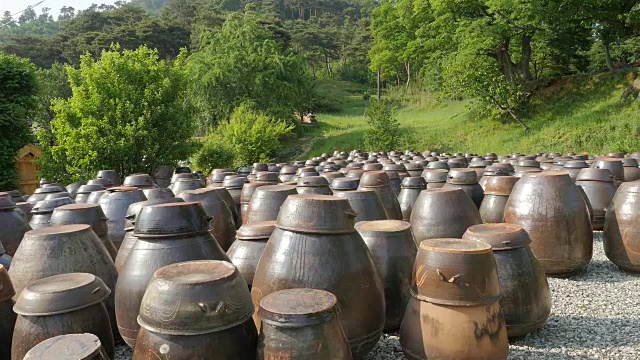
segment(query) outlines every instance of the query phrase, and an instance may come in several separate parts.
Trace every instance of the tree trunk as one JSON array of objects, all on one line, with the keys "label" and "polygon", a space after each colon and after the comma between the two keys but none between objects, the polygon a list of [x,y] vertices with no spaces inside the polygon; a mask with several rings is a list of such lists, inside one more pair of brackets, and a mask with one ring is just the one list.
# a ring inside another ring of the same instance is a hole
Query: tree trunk
[{"label": "tree trunk", "polygon": [[606,63],[608,70],[612,72],[615,70],[612,59],[611,58],[610,50],[610,46],[608,42],[603,40],[603,44],[605,56]]},{"label": "tree trunk", "polygon": [[515,64],[512,62],[509,51],[509,47],[510,39],[504,39],[500,43],[496,49],[496,59],[501,67],[506,80],[510,82],[515,85],[516,75]]},{"label": "tree trunk", "polygon": [[316,76],[316,71],[314,62],[312,60],[311,64],[312,70],[313,79],[315,80],[317,79]]},{"label": "tree trunk", "polygon": [[521,43],[521,49],[522,55],[520,62],[520,66],[521,72],[525,81],[532,81],[533,78],[530,67],[531,55],[532,52],[531,47],[531,35],[526,34],[522,36]]},{"label": "tree trunk", "polygon": [[330,62],[328,57],[325,53],[325,58],[327,73],[329,78],[331,78],[332,77],[331,70]]},{"label": "tree trunk", "polygon": [[411,63],[407,62],[406,63],[407,80],[405,88],[406,91],[408,91],[411,78],[410,64]]}]

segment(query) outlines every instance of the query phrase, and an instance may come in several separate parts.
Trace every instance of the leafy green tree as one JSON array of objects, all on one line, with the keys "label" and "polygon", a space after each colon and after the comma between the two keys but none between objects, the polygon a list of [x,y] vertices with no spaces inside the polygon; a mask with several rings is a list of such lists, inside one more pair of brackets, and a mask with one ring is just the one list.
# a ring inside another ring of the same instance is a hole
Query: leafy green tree
[{"label": "leafy green tree", "polygon": [[0,189],[7,190],[18,188],[18,179],[16,167],[16,153],[23,146],[32,141],[31,128],[28,120],[33,113],[37,105],[37,84],[34,65],[27,60],[11,55],[0,53]]},{"label": "leafy green tree", "polygon": [[67,68],[72,95],[68,100],[60,99],[52,101],[55,119],[51,121],[51,130],[54,137],[52,145],[44,149],[47,161],[40,161],[43,176],[58,180],[62,174],[56,173],[62,163],[71,180],[85,179],[93,176],[97,169],[111,168],[124,175],[136,172],[147,172],[156,165],[174,163],[188,158],[194,150],[193,110],[186,98],[187,78],[184,71],[185,53],[180,54],[173,62],[161,61],[157,51],[144,47],[134,50],[122,50],[114,46],[111,51],[103,51],[99,60],[94,60],[90,54],[82,56],[79,69]]},{"label": "leafy green tree", "polygon": [[194,97],[203,114],[200,125],[202,129],[229,118],[235,108],[244,102],[251,102],[268,116],[284,120],[291,120],[295,112],[302,110],[311,94],[310,80],[301,57],[294,54],[274,40],[270,31],[266,29],[257,13],[250,11],[244,13],[234,13],[230,14],[219,32],[208,35],[199,51],[192,54],[189,59],[188,71],[191,75]]},{"label": "leafy green tree", "polygon": [[399,145],[400,137],[400,125],[395,115],[395,111],[387,101],[383,99],[379,100],[375,99],[370,99],[370,106],[366,112],[366,120],[369,127],[365,130],[364,142],[366,149],[373,151],[378,150],[378,151],[394,149]]}]

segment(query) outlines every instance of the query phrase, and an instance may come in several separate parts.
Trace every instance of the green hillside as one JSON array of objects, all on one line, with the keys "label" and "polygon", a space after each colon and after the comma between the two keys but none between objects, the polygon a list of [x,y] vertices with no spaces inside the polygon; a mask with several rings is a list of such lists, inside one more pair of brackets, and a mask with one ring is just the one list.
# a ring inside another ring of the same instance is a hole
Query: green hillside
[{"label": "green hillside", "polygon": [[[623,92],[630,84],[627,72],[601,74],[594,76],[575,76],[565,78],[540,91],[532,100],[531,110],[522,118],[530,128],[526,133],[517,123],[505,123],[480,117],[470,109],[468,102],[458,101],[441,102],[429,101],[423,106],[410,105],[401,107],[397,114],[405,138],[397,148],[402,149],[454,151],[484,153],[488,152],[507,153],[515,151],[527,153],[547,151],[600,153],[610,151],[640,151],[640,101],[636,100],[631,104],[622,105],[620,99]],[[317,85],[321,92],[328,92],[339,99],[340,112],[329,114],[317,114],[318,126],[307,130],[302,152],[305,157],[317,156],[322,153],[363,147],[363,136],[366,125],[364,114],[366,103],[362,96],[365,89],[346,82],[326,82]]]}]

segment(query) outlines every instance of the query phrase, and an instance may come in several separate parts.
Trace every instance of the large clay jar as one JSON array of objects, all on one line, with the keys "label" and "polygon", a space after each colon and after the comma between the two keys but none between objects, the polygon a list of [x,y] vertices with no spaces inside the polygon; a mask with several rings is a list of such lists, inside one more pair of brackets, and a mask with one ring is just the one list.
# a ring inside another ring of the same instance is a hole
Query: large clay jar
[{"label": "large clay jar", "polygon": [[31,204],[27,202],[18,202],[14,204],[18,209],[22,210],[26,218],[27,222],[31,220],[32,217],[31,210],[35,204]]},{"label": "large clay jar", "polygon": [[107,219],[109,238],[118,250],[125,235],[125,218],[127,209],[131,204],[142,201],[147,200],[142,190],[132,187],[126,187],[114,187],[106,190],[106,193],[99,198],[99,203]]},{"label": "large clay jar", "polygon": [[362,237],[370,252],[384,286],[385,302],[385,332],[396,331],[400,327],[410,296],[409,290],[411,282],[412,270],[417,250],[411,230],[411,226],[408,222],[397,220],[383,220],[379,221],[366,221],[357,223],[355,228]]},{"label": "large clay jar", "polygon": [[97,174],[96,178],[100,179],[104,179],[108,181],[115,186],[119,186],[121,184],[121,180],[119,174],[114,170],[99,170]]},{"label": "large clay jar", "polygon": [[629,182],[633,181],[640,180],[640,168],[636,159],[632,158],[621,159],[623,163],[624,179],[625,182]]},{"label": "large clay jar", "polygon": [[383,171],[370,171],[365,173],[364,173],[360,179],[359,190],[371,190],[376,192],[384,207],[388,219],[402,220],[402,212],[397,198],[397,194],[391,188],[389,176]]},{"label": "large clay jar", "polygon": [[111,258],[115,260],[117,254],[117,250],[111,241],[108,236],[108,230],[105,216],[100,206],[95,204],[70,204],[56,208],[52,213],[50,221],[51,226],[77,224],[85,224],[90,225],[92,229],[100,239],[106,250],[110,254]]},{"label": "large clay jar", "polygon": [[29,224],[32,229],[38,229],[50,226],[50,220],[55,208],[65,205],[72,204],[75,202],[69,197],[64,197],[50,200],[42,200],[37,202],[33,207],[31,211],[32,217]]},{"label": "large clay jar", "polygon": [[407,177],[403,179],[400,193],[398,199],[402,213],[402,221],[409,221],[413,208],[418,197],[421,191],[426,189],[427,184],[423,177],[418,176],[416,177]]},{"label": "large clay jar", "polygon": [[400,340],[404,355],[411,360],[440,359],[490,360],[507,359],[508,351],[508,340],[504,317],[499,303],[500,291],[496,265],[490,245],[480,242],[456,239],[429,239],[420,243],[414,267],[411,289],[411,297],[399,332]]},{"label": "large clay jar", "polygon": [[44,340],[60,335],[78,333],[91,333],[97,335],[110,358],[114,358],[114,340],[107,311],[103,302],[109,295],[111,291],[100,278],[88,273],[65,273],[37,280],[29,284],[19,295],[13,310],[18,314],[14,331],[11,351],[12,359],[23,359],[30,349]]},{"label": "large clay jar", "polygon": [[620,185],[624,180],[624,169],[623,164],[621,158],[607,157],[601,157],[594,162],[592,166],[594,168],[602,169],[606,169],[610,171],[613,176],[616,187]]},{"label": "large clay jar", "polygon": [[252,183],[245,183],[241,191],[240,200],[240,210],[241,220],[243,224],[246,223],[247,219],[246,217],[250,201],[257,188],[262,186],[273,185],[267,182],[254,182]]},{"label": "large clay jar", "polygon": [[448,188],[430,189],[422,191],[419,196],[414,207],[410,220],[417,246],[422,240],[447,237],[456,238],[460,238],[470,226],[483,223],[478,210],[478,209],[465,192],[459,188]]},{"label": "large clay jar", "polygon": [[170,186],[170,188],[178,198],[184,191],[199,189],[203,187],[199,179],[180,179]]},{"label": "large clay jar", "polygon": [[128,176],[124,178],[123,186],[134,187],[141,189],[146,189],[155,188],[158,186],[154,182],[152,177],[147,174],[133,174]]},{"label": "large clay jar", "polygon": [[562,165],[562,170],[567,172],[571,178],[574,182],[577,180],[578,175],[581,171],[581,170],[585,168],[589,168],[589,165],[583,160],[572,160],[565,162],[563,166]]},{"label": "large clay jar", "polygon": [[330,292],[314,289],[287,289],[270,294],[262,299],[257,314],[261,321],[261,332],[258,344],[258,354],[257,359],[262,360],[288,359],[293,360],[332,360],[337,359],[348,360],[352,359],[351,351],[339,318],[338,299]]},{"label": "large clay jar", "polygon": [[359,183],[359,179],[347,177],[337,178],[332,180],[330,187],[335,195],[337,192],[352,191],[357,190]]},{"label": "large clay jar", "polygon": [[75,200],[76,203],[86,203],[90,193],[94,191],[102,190],[106,189],[101,185],[83,185],[78,188],[74,201]]},{"label": "large clay jar", "polygon": [[586,168],[580,171],[575,182],[584,192],[591,206],[591,222],[593,230],[602,230],[604,226],[605,214],[616,192],[616,188],[614,183],[614,179],[610,172],[606,169]]},{"label": "large clay jar", "polygon": [[6,253],[6,251],[2,245],[2,243],[0,243],[0,266],[1,266],[8,270],[10,267],[13,257],[10,255]]},{"label": "large clay jar", "polygon": [[249,287],[251,289],[257,266],[268,240],[275,228],[275,221],[266,221],[243,225],[236,233],[236,240],[231,246],[227,252],[227,254],[233,264],[235,265]]},{"label": "large clay jar", "polygon": [[144,360],[156,358],[159,350],[163,358],[175,360],[200,360],[255,359],[258,335],[255,325],[251,318],[254,308],[246,283],[232,264],[224,261],[189,261],[163,267],[155,272],[147,287],[142,300],[138,321],[141,327],[133,355],[133,360]]},{"label": "large clay jar", "polygon": [[443,187],[445,188],[454,187],[459,187],[469,196],[478,209],[482,202],[484,196],[484,192],[482,188],[478,183],[477,173],[472,169],[453,169],[449,171],[447,182]]},{"label": "large clay jar", "polygon": [[619,187],[617,192],[606,213],[604,228],[604,238],[603,243],[606,256],[623,271],[635,274],[640,273],[640,181],[626,182]]},{"label": "large clay jar", "polygon": [[88,196],[85,203],[94,204],[99,204],[99,201],[101,197],[107,194],[107,190],[99,190],[95,191],[92,191]]},{"label": "large clay jar", "polygon": [[16,319],[16,315],[13,310],[13,304],[12,297],[16,294],[8,274],[5,268],[0,264],[0,360],[11,360],[11,352],[10,352],[14,327]]},{"label": "large clay jar", "polygon": [[228,258],[209,232],[209,218],[199,203],[189,202],[185,203],[170,203],[143,207],[137,215],[134,230],[134,234],[137,238],[121,271],[115,291],[117,326],[125,342],[133,348],[140,328],[136,320],[144,292],[155,271],[164,266],[180,262],[195,260],[228,260]]},{"label": "large clay jar", "polygon": [[228,250],[231,245],[234,241],[236,234],[236,228],[234,222],[232,213],[227,203],[219,196],[221,192],[211,188],[200,189],[182,192],[181,198],[188,202],[197,202],[201,204],[205,212],[211,219],[209,223],[209,232],[224,251]]},{"label": "large clay jar", "polygon": [[245,223],[250,224],[250,223],[266,221],[272,221],[276,220],[281,206],[289,196],[297,194],[296,186],[290,185],[272,185],[266,186],[258,187],[251,198],[247,211],[247,215]]},{"label": "large clay jar", "polygon": [[484,223],[502,223],[504,218],[504,210],[507,201],[512,190],[519,178],[512,176],[489,176],[485,185],[484,196],[479,211],[481,218]]},{"label": "large clay jar", "polygon": [[520,179],[514,187],[505,207],[504,214],[504,222],[521,225],[532,239],[531,248],[535,256],[539,260],[548,276],[567,277],[572,275],[587,265],[592,257],[593,241],[593,234],[585,201],[578,189],[567,173],[554,171],[546,171],[537,173],[529,173]]},{"label": "large clay jar", "polygon": [[155,182],[159,187],[163,188],[167,188],[170,184],[174,169],[173,166],[165,165],[157,165],[152,172],[152,176]]},{"label": "large clay jar", "polygon": [[338,299],[341,311],[341,322],[346,334],[354,359],[362,358],[373,348],[380,338],[384,325],[384,293],[382,283],[366,245],[354,228],[355,215],[347,200],[333,196],[310,194],[312,195],[293,195],[287,198],[278,216],[276,227],[269,241],[258,264],[251,291],[254,305],[260,304],[261,299],[276,291],[292,288],[311,288],[325,290],[333,293]]},{"label": "large clay jar", "polygon": [[[236,210],[240,213],[241,196],[244,185],[248,183],[246,177],[238,176],[237,175],[234,177],[228,177],[223,180],[222,186],[226,188],[230,194],[234,201],[236,208]],[[240,216],[240,220],[242,220],[242,216]]]},{"label": "large clay jar", "polygon": [[226,203],[232,214],[233,220],[237,230],[241,225],[243,223],[241,217],[240,219],[240,214],[237,210],[234,199],[226,188],[222,187],[208,186],[207,189],[214,191],[216,195],[217,195]]},{"label": "large clay jar", "polygon": [[423,177],[427,183],[427,189],[440,188],[444,186],[446,182],[449,170],[447,169],[425,169],[422,174],[422,178]]},{"label": "large clay jar", "polygon": [[484,224],[471,226],[463,236],[464,240],[480,241],[491,245],[496,262],[501,294],[500,305],[505,318],[508,337],[512,338],[521,337],[543,326],[550,314],[551,308],[551,295],[547,280],[542,267],[531,251],[529,245],[531,241],[528,235],[519,225],[511,224]]},{"label": "large clay jar", "polygon": [[332,195],[333,193],[329,186],[329,182],[325,177],[321,176],[310,176],[301,178],[297,182],[296,189],[298,194],[311,194]]},{"label": "large clay jar", "polygon": [[0,242],[1,242],[5,252],[10,256],[14,255],[23,238],[24,234],[31,229],[22,211],[16,207],[15,203],[8,197],[0,197],[0,230]]},{"label": "large clay jar", "polygon": [[147,200],[155,200],[171,198],[175,198],[173,191],[171,189],[162,187],[157,188],[153,187],[155,188],[142,188],[142,190]]},{"label": "large clay jar", "polygon": [[135,222],[135,218],[143,206],[148,206],[169,203],[180,203],[185,201],[180,198],[172,198],[149,200],[135,203],[130,205],[126,213],[125,236],[114,260],[115,266],[117,271],[120,272],[125,263],[127,258],[137,239],[137,238],[133,233]]},{"label": "large clay jar", "polygon": [[52,359],[79,360],[110,360],[109,356],[103,347],[98,337],[92,334],[86,333],[82,334],[66,334],[47,339],[35,346],[25,354],[24,360],[39,360]]},{"label": "large clay jar", "polygon": [[72,198],[76,198],[75,197],[80,186],[86,185],[86,182],[82,181],[76,181],[78,182],[74,182],[66,186],[65,188]]},{"label": "large clay jar", "polygon": [[356,215],[354,222],[381,220],[387,220],[388,218],[384,206],[375,191],[369,190],[356,190],[352,191],[336,192],[334,196],[347,199],[351,207],[354,211]]},{"label": "large clay jar", "polygon": [[49,187],[43,187],[36,189],[32,195],[28,197],[26,201],[32,204],[34,204],[37,202],[45,199],[47,195],[51,194],[66,191],[61,187],[55,186],[51,186]]}]

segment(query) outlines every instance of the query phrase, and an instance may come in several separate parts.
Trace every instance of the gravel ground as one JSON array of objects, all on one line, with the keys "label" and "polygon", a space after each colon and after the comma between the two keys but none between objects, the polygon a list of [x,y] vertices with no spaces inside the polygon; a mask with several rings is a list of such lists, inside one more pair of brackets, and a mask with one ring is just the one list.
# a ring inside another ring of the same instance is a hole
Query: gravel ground
[{"label": "gravel ground", "polygon": [[[552,313],[546,324],[540,329],[510,344],[510,359],[640,359],[640,278],[623,273],[605,257],[602,246],[602,232],[594,232],[594,257],[584,271],[569,279],[549,279],[553,300]],[[366,360],[404,359],[397,335],[384,336]],[[132,353],[124,344],[116,348],[116,360],[130,359]]]}]

